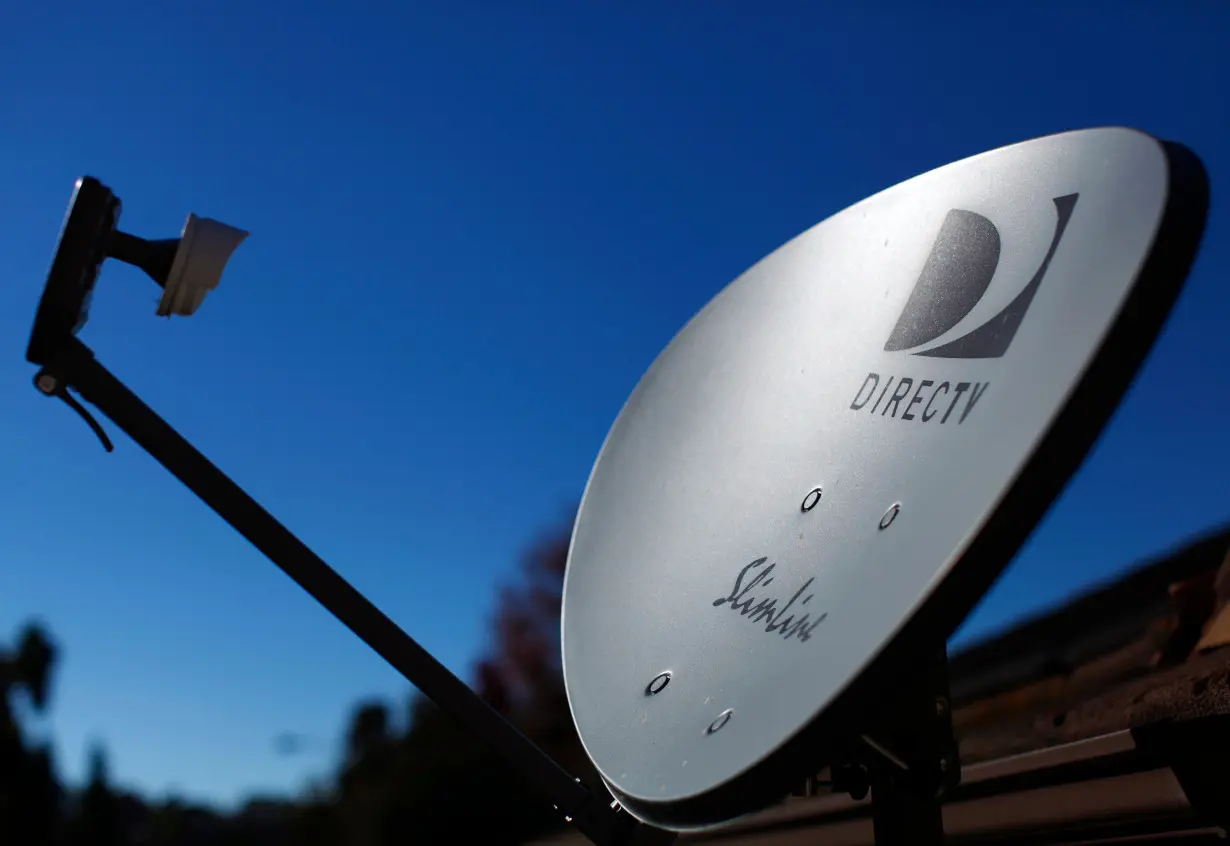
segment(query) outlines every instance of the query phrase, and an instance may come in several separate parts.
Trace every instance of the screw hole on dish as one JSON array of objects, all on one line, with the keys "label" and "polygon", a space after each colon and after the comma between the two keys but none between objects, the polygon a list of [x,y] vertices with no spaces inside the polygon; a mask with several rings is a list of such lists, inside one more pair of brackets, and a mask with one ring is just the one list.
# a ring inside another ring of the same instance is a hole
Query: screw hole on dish
[{"label": "screw hole on dish", "polygon": [[901,502],[894,502],[888,509],[882,517],[879,523],[879,528],[881,531],[890,527],[897,517],[901,508]]},{"label": "screw hole on dish", "polygon": [[646,687],[645,692],[647,696],[655,695],[661,692],[670,682],[672,675],[670,671],[665,671],[654,677]]},{"label": "screw hole on dish", "polygon": [[722,729],[729,721],[733,715],[733,709],[727,709],[720,714],[709,726],[706,730],[706,734],[713,734]]}]

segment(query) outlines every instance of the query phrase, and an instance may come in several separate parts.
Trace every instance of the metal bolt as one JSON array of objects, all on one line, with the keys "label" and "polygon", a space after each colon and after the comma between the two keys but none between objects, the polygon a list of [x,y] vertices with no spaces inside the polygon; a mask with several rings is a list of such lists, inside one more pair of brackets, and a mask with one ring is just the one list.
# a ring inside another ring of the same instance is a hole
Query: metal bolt
[{"label": "metal bolt", "polygon": [[801,507],[801,512],[806,513],[813,509],[819,502],[822,496],[822,488],[818,486],[807,493],[803,500]]},{"label": "metal bolt", "polygon": [[879,523],[879,530],[886,530],[895,520],[900,511],[901,505],[898,501],[891,505],[882,517]]},{"label": "metal bolt", "polygon": [[725,726],[733,715],[733,709],[727,709],[720,714],[709,726],[706,731],[706,734],[712,734],[718,731]]},{"label": "metal bolt", "polygon": [[667,671],[654,677],[647,686],[645,691],[646,695],[655,695],[661,692],[667,685],[671,678],[671,673]]},{"label": "metal bolt", "polygon": [[43,393],[49,395],[53,394],[56,390],[58,386],[58,380],[50,374],[45,373],[39,376],[35,386]]}]

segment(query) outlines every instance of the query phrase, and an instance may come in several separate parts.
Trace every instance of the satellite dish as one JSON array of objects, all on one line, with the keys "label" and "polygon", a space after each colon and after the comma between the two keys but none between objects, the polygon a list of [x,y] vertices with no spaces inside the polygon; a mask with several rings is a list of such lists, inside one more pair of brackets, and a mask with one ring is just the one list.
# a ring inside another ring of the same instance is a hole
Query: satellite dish
[{"label": "satellite dish", "polygon": [[581,739],[616,800],[583,784],[518,731],[220,470],[103,365],[78,335],[105,258],[139,266],[165,290],[158,313],[193,314],[246,232],[191,215],[179,239],[148,241],[116,229],[122,204],[110,189],[88,176],[78,182],[39,305],[27,353],[39,392],[63,400],[88,422],[108,451],[114,445],[74,392],[105,415],[415,686],[543,790],[564,817],[601,846],[661,846],[677,831],[720,823],[775,800],[827,765],[831,787],[860,798],[870,789],[877,846],[937,846],[944,840],[939,800],[960,778],[947,694],[945,640],[1011,558],[1093,443],[1158,333],[1198,248],[1209,197],[1203,167],[1187,149],[1122,128],[1056,135],[971,158],[899,185],[838,214],[786,244],[726,288],[685,327],[645,375],[615,422],[593,470],[575,526],[564,590],[563,659],[568,696]]},{"label": "satellite dish", "polygon": [[1186,149],[1129,129],[1105,128],[1053,135],[969,158],[909,180],[842,211],[786,243],[726,287],[687,324],[649,368],[613,424],[592,471],[575,526],[564,586],[562,636],[565,681],[574,720],[587,752],[616,798],[637,818],[675,831],[721,823],[776,800],[823,767],[844,761],[855,741],[894,761],[892,746],[877,743],[876,727],[889,724],[902,689],[915,690],[950,636],[1014,555],[1089,450],[1143,361],[1185,279],[1203,229],[1208,190],[1201,163]]}]

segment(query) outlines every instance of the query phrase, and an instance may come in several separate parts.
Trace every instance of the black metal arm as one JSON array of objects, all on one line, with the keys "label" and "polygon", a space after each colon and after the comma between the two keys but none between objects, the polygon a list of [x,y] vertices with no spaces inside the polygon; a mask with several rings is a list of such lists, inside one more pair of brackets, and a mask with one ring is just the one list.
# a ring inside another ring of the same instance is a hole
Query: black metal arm
[{"label": "black metal arm", "polygon": [[72,387],[128,435],[433,702],[459,720],[511,764],[543,788],[558,809],[597,846],[669,842],[673,835],[641,824],[608,797],[596,794],[567,772],[503,718],[179,434],[98,361],[91,350],[74,337],[69,337],[34,381],[43,393],[71,401],[66,389]]}]

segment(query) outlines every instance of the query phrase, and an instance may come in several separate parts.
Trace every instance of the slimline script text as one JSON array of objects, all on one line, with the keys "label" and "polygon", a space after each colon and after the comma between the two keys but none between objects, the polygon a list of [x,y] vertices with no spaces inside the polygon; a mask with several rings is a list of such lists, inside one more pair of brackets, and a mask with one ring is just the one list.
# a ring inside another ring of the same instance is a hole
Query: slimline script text
[{"label": "slimline script text", "polygon": [[808,641],[814,631],[827,616],[827,611],[812,619],[809,613],[798,614],[815,596],[808,591],[815,578],[808,578],[789,599],[782,604],[779,597],[764,596],[762,591],[774,582],[774,562],[764,566],[768,558],[758,558],[741,569],[737,575],[729,594],[712,601],[715,608],[724,606],[756,624],[764,623],[764,631],[787,640],[795,637],[802,642]]}]

